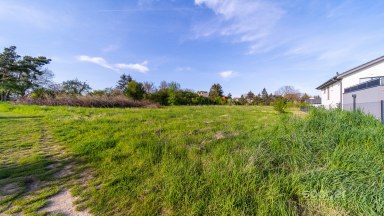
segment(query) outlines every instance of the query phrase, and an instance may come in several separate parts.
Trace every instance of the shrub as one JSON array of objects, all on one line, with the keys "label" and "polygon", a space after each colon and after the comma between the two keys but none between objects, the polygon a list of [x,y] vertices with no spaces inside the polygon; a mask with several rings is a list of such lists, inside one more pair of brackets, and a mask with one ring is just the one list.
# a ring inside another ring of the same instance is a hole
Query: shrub
[{"label": "shrub", "polygon": [[126,107],[159,107],[159,105],[151,101],[146,100],[142,100],[138,101],[124,96],[116,96],[94,95],[89,95],[85,96],[77,95],[68,95],[62,94],[64,95],[58,95],[55,97],[28,97],[20,98],[16,103],[31,105],[37,105],[60,106],[67,106],[90,107],[100,107],[104,108],[121,107],[121,108]]},{"label": "shrub", "polygon": [[282,97],[278,97],[278,99],[277,97],[273,103],[273,105],[274,109],[280,113],[285,113],[285,109],[287,108],[287,101],[286,99]]},{"label": "shrub", "polygon": [[142,83],[137,82],[133,80],[130,82],[129,83],[125,92],[126,95],[136,100],[139,100],[143,99],[145,92],[144,88]]},{"label": "shrub", "polygon": [[55,96],[55,92],[52,90],[44,88],[39,88],[35,89],[31,94],[31,97],[34,99],[43,99],[49,97],[53,97]]}]

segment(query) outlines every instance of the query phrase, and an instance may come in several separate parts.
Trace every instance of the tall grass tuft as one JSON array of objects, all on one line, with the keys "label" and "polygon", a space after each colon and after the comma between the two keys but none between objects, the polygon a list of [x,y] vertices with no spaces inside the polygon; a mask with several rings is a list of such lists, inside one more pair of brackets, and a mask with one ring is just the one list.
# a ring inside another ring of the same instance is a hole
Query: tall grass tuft
[{"label": "tall grass tuft", "polygon": [[325,214],[379,214],[383,212],[384,201],[383,197],[384,185],[384,128],[382,124],[371,116],[358,112],[347,112],[339,110],[329,111],[315,108],[306,119],[297,119],[290,117],[286,117],[275,127],[275,132],[271,134],[267,145],[272,149],[270,155],[275,162],[274,169],[278,168],[280,177],[285,175],[285,180],[289,179],[293,184],[283,186],[292,197],[289,201],[294,201],[303,211],[312,213],[321,212]]}]

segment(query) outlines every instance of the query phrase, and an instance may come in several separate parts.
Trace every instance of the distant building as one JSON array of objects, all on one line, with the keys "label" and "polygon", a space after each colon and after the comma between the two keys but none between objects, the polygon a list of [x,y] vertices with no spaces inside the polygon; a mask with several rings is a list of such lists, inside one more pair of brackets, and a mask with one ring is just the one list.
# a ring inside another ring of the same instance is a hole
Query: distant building
[{"label": "distant building", "polygon": [[196,93],[200,96],[205,97],[209,97],[209,93],[206,91],[197,91]]},{"label": "distant building", "polygon": [[310,104],[315,107],[320,107],[322,105],[321,100],[321,98],[308,98],[310,99],[306,99],[305,102],[308,104]]}]

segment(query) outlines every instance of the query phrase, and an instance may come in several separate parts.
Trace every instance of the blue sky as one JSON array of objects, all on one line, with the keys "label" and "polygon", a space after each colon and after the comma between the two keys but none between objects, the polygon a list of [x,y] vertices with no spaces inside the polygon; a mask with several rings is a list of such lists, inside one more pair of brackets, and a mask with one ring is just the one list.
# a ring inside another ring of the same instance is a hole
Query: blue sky
[{"label": "blue sky", "polygon": [[344,71],[378,57],[384,55],[384,28],[382,24],[384,17],[384,1],[298,0],[275,1],[271,0],[110,0],[65,0],[60,1],[44,0],[0,0],[0,48],[17,45],[19,54],[36,56],[41,55],[49,57],[52,61],[48,68],[55,72],[55,81],[59,82],[76,78],[89,82],[93,89],[101,89],[114,86],[122,73],[130,74],[135,80],[155,82],[156,86],[163,80],[179,82],[183,88],[195,90],[208,90],[213,83],[221,83],[226,94],[230,92],[236,97],[251,90],[256,93],[260,92],[264,87],[272,93],[282,86],[291,85],[303,92],[318,94],[315,88],[338,72]]}]

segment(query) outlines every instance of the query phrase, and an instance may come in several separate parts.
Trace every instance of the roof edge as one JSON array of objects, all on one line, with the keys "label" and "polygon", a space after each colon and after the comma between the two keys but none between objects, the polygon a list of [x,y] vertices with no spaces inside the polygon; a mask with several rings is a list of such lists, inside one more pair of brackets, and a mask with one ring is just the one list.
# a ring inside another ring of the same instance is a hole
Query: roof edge
[{"label": "roof edge", "polygon": [[383,61],[384,61],[384,56],[382,56],[380,57],[375,59],[358,66],[346,71],[342,73],[337,76],[338,78],[342,78],[356,72],[366,68],[374,65]]},{"label": "roof edge", "polygon": [[320,90],[330,85],[335,83],[341,79],[337,77],[339,76],[334,76],[334,77],[330,79],[316,88],[318,90]]},{"label": "roof edge", "polygon": [[318,90],[320,90],[336,82],[349,75],[359,71],[368,67],[370,67],[383,61],[384,61],[384,56],[382,56],[380,57],[375,59],[358,66],[344,72],[335,76],[329,80],[325,82],[316,88]]}]

